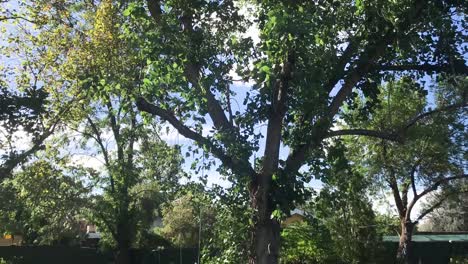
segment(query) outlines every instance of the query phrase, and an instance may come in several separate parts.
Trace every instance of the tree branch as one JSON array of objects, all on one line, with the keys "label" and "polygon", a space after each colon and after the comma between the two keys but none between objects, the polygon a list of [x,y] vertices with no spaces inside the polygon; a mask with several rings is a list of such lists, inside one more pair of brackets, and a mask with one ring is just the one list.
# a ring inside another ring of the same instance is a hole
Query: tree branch
[{"label": "tree branch", "polygon": [[159,23],[161,20],[162,10],[161,12],[160,1],[158,0],[147,0],[147,4],[150,14],[156,22],[157,23]]},{"label": "tree branch", "polygon": [[185,137],[193,140],[202,146],[207,148],[216,157],[222,161],[223,165],[229,168],[233,171],[241,175],[245,175],[247,173],[252,176],[255,172],[249,164],[240,160],[233,158],[226,154],[222,148],[216,145],[208,139],[204,137],[200,134],[192,130],[180,121],[172,112],[168,111],[146,101],[144,98],[141,97],[137,99],[137,108],[142,111],[158,116],[162,119],[170,123],[181,134]]},{"label": "tree branch", "polygon": [[22,163],[26,161],[30,155],[31,155],[39,150],[45,149],[43,147],[43,145],[44,141],[51,135],[52,135],[59,121],[57,121],[48,129],[47,129],[33,145],[32,147],[16,156],[9,158],[5,163],[0,166],[0,181],[3,179],[7,178],[12,171],[17,165]]},{"label": "tree branch", "polygon": [[412,64],[400,65],[382,65],[377,67],[378,70],[385,71],[411,71],[432,72],[441,73],[441,72],[461,74],[468,74],[468,68],[463,61],[456,61],[456,63],[452,64],[435,65],[427,64],[416,65]]},{"label": "tree branch", "polygon": [[408,121],[404,127],[401,129],[405,130],[416,124],[419,121],[434,114],[447,111],[455,110],[459,108],[463,108],[468,106],[468,101],[467,103],[466,98],[464,98],[462,102],[455,104],[454,104],[429,111],[421,114],[415,117]]},{"label": "tree branch", "polygon": [[394,141],[400,142],[401,140],[398,135],[394,133],[390,133],[383,131],[372,130],[362,129],[345,129],[341,130],[329,131],[325,138],[341,136],[348,135],[355,135],[372,137]]},{"label": "tree branch", "polygon": [[31,20],[23,16],[16,15],[13,15],[9,16],[0,16],[0,22],[3,21],[10,20],[14,20],[18,19],[26,21],[30,23],[36,23],[36,21]]},{"label": "tree branch", "polygon": [[268,175],[272,175],[276,170],[278,168],[279,152],[282,134],[283,120],[287,110],[287,101],[289,86],[289,82],[292,77],[292,68],[294,64],[294,56],[292,52],[288,52],[286,61],[283,63],[281,72],[279,78],[276,80],[275,87],[271,101],[267,130],[266,141],[266,146],[264,152],[264,157],[262,169],[262,173]]},{"label": "tree branch", "polygon": [[115,191],[115,185],[113,176],[111,172],[110,173],[111,167],[111,165],[107,149],[104,144],[102,140],[100,131],[99,130],[96,125],[88,115],[87,119],[93,132],[95,135],[95,137],[93,137],[97,142],[100,147],[103,154],[106,166],[109,171],[109,173],[111,188],[112,193],[116,192]]},{"label": "tree branch", "polygon": [[397,182],[396,181],[394,174],[390,179],[387,180],[388,183],[392,191],[397,209],[400,216],[400,217],[404,216],[405,211],[405,207],[403,204],[402,198],[401,198]]},{"label": "tree branch", "polygon": [[459,175],[445,178],[440,179],[434,183],[428,188],[427,188],[422,192],[418,195],[418,199],[431,192],[435,190],[441,185],[450,181],[458,179],[468,178],[468,174],[461,174],[463,175]]},{"label": "tree branch", "polygon": [[442,204],[448,197],[445,197],[441,199],[441,200],[434,204],[429,208],[425,210],[424,211],[424,212],[419,215],[414,222],[416,223],[418,222],[427,215],[432,212]]},{"label": "tree branch", "polygon": [[411,173],[410,171],[411,183],[414,197],[416,197],[418,196],[415,183],[415,175],[418,165],[419,167],[420,160],[418,160],[414,166],[412,168]]},{"label": "tree branch", "polygon": [[430,207],[426,209],[418,216],[414,222],[416,223],[420,221],[423,218],[434,211],[436,209],[451,196],[460,194],[466,192],[453,192],[446,195],[437,202]]},{"label": "tree branch", "polygon": [[412,201],[408,207],[407,214],[409,217],[409,214],[419,199],[431,192],[437,190],[438,187],[443,184],[453,180],[459,179],[468,178],[468,174],[461,174],[463,175],[459,175],[445,178],[440,179],[432,184],[431,186],[427,188],[418,195],[414,197]]}]

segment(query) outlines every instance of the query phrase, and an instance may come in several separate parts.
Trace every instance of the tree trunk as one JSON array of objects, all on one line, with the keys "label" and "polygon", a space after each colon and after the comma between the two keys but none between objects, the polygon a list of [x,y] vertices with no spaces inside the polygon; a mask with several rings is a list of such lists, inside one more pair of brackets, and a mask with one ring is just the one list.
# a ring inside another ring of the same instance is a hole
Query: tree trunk
[{"label": "tree trunk", "polygon": [[130,248],[128,244],[126,245],[121,245],[121,243],[119,243],[118,248],[118,250],[115,261],[116,264],[129,264],[131,263],[130,254]]},{"label": "tree trunk", "polygon": [[128,214],[125,213],[120,215],[120,220],[117,226],[117,240],[116,238],[117,246],[117,252],[115,262],[117,264],[130,264],[131,262],[130,252],[131,240],[131,230],[129,224]]},{"label": "tree trunk", "polygon": [[261,176],[260,181],[252,184],[250,189],[251,205],[254,211],[254,226],[252,231],[251,252],[249,263],[252,264],[278,264],[280,241],[280,225],[278,221],[271,217],[273,210],[273,208],[270,196],[271,177]]},{"label": "tree trunk", "polygon": [[412,241],[412,237],[414,226],[414,224],[409,221],[402,219],[401,222],[401,232],[398,250],[397,253],[397,263],[400,264],[411,264],[413,253]]}]

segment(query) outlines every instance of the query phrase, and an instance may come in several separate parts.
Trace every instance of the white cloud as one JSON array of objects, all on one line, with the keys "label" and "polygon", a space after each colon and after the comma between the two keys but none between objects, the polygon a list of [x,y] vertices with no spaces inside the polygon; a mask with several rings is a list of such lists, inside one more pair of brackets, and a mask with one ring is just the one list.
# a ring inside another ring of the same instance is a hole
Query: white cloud
[{"label": "white cloud", "polygon": [[100,171],[104,170],[104,161],[99,158],[84,154],[75,154],[71,156],[71,162],[75,165],[79,165],[87,168],[91,168],[95,170]]}]

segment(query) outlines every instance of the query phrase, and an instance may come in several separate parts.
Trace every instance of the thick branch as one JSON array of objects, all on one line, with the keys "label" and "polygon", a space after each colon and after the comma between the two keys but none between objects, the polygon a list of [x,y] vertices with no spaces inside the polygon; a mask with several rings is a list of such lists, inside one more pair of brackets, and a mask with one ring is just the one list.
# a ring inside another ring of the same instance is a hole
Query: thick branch
[{"label": "thick branch", "polygon": [[147,0],[147,3],[150,14],[157,23],[159,23],[160,22],[162,13],[159,0]]},{"label": "thick branch", "polygon": [[181,134],[185,137],[193,140],[200,145],[205,147],[209,149],[213,155],[222,161],[223,165],[229,168],[233,171],[241,175],[245,175],[247,173],[254,176],[255,172],[252,168],[249,163],[244,162],[231,157],[226,154],[223,149],[217,146],[212,142],[198,133],[192,130],[180,121],[174,114],[167,110],[161,108],[157,106],[146,101],[144,98],[141,97],[137,99],[137,106],[139,110],[158,116],[162,119],[170,123]]},{"label": "thick branch", "polygon": [[394,176],[392,176],[388,181],[389,187],[391,188],[392,192],[398,212],[401,218],[405,213],[405,207],[403,204],[402,198],[401,198],[399,190],[398,185]]},{"label": "thick branch", "polygon": [[353,56],[353,55],[357,50],[357,48],[361,40],[359,39],[353,39],[355,40],[350,40],[348,45],[339,60],[337,64],[334,68],[334,73],[333,77],[329,79],[325,85],[326,90],[330,93],[340,79],[341,80],[344,76],[346,72],[345,69],[346,66],[350,61]]},{"label": "thick branch", "polygon": [[365,136],[378,138],[392,141],[401,142],[404,140],[403,135],[410,127],[414,125],[419,121],[432,115],[446,111],[454,110],[468,106],[467,102],[463,102],[439,108],[434,110],[423,113],[411,119],[401,128],[395,132],[389,132],[373,130],[363,129],[347,129],[331,131],[325,136],[325,138],[341,136],[352,135]]},{"label": "thick branch", "polygon": [[289,86],[289,82],[292,76],[292,68],[294,64],[294,56],[291,52],[282,66],[282,70],[280,76],[276,81],[275,88],[273,94],[272,102],[270,108],[270,114],[268,122],[266,141],[266,145],[264,153],[264,157],[262,169],[262,174],[271,175],[276,171],[278,164],[280,144],[282,135],[283,120],[287,109],[287,101]]},{"label": "thick branch", "polygon": [[420,161],[418,160],[414,166],[413,166],[411,171],[410,174],[411,180],[411,184],[413,192],[414,197],[416,197],[418,196],[416,188],[415,179],[415,175],[417,168],[419,165]]},{"label": "thick branch", "polygon": [[93,139],[95,139],[99,146],[100,146],[102,153],[103,151],[104,160],[106,164],[106,166],[110,167],[110,161],[108,155],[107,150],[101,137],[101,132],[100,134],[99,130],[95,124],[89,116],[88,115],[87,119],[92,130],[94,134],[94,136],[90,135]]},{"label": "thick branch", "polygon": [[206,100],[207,98],[207,109],[210,116],[212,120],[214,125],[219,131],[223,132],[232,133],[236,133],[237,130],[235,130],[231,122],[230,122],[221,106],[219,101],[215,98],[214,94],[211,92],[209,88],[205,89],[204,89]]},{"label": "thick branch", "polygon": [[111,129],[113,133],[114,139],[116,143],[117,151],[117,157],[119,162],[123,162],[124,160],[124,153],[120,135],[120,124],[118,123],[116,115],[114,113],[114,109],[111,102],[111,98],[108,98],[108,102],[106,104],[108,112],[108,117],[110,121]]},{"label": "thick branch", "polygon": [[434,211],[437,208],[448,198],[446,197],[445,197],[441,199],[441,200],[434,204],[429,208],[425,210],[424,211],[424,212],[419,215],[414,222],[416,223],[418,222],[427,215]]},{"label": "thick branch", "polygon": [[352,69],[346,78],[345,78],[343,86],[341,88],[333,99],[328,109],[327,118],[331,121],[337,113],[344,102],[352,92],[352,90],[361,79],[365,75],[372,69],[372,63],[378,60],[385,51],[388,44],[392,42],[395,36],[392,34],[388,33],[382,40],[377,42],[373,46],[368,48],[361,56],[361,57],[353,70]]},{"label": "thick branch", "polygon": [[463,175],[459,175],[445,178],[440,179],[435,182],[429,187],[422,192],[417,196],[418,198],[419,199],[425,195],[435,190],[441,185],[450,181],[458,179],[468,178],[468,174],[461,174]]},{"label": "thick branch", "polygon": [[30,23],[36,23],[36,22],[27,18],[23,16],[16,15],[13,15],[9,16],[0,16],[0,22],[2,21],[13,20],[17,20],[17,19],[26,21]]},{"label": "thick branch", "polygon": [[39,139],[35,142],[31,148],[23,152],[16,156],[10,158],[1,166],[0,167],[0,181],[8,177],[12,171],[17,165],[22,163],[26,161],[30,155],[31,156],[34,153],[42,149],[43,149],[43,144],[46,139],[53,133],[58,122],[52,125],[48,130],[43,133]]},{"label": "thick branch", "polygon": [[43,144],[47,138],[53,134],[56,128],[61,120],[61,116],[69,109],[65,106],[56,116],[54,121],[50,125],[40,136],[40,137],[33,142],[33,146],[29,149],[16,156],[9,159],[0,167],[0,180],[8,177],[13,169],[18,165],[26,161],[30,155],[44,148]]}]

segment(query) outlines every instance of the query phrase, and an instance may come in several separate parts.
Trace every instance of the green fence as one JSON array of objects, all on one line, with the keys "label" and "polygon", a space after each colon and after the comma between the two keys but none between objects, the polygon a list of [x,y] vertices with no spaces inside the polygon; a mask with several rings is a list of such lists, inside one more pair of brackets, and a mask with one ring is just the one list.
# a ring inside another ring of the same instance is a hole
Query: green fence
[{"label": "green fence", "polygon": [[[451,258],[456,257],[464,257],[468,258],[468,243],[464,242],[413,242],[413,250],[412,263],[417,264],[449,264]],[[395,258],[398,246],[398,243],[388,242],[384,243],[385,249],[381,254],[383,257],[381,263],[387,264],[391,264],[396,263],[396,258]]]}]

